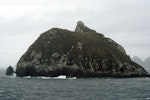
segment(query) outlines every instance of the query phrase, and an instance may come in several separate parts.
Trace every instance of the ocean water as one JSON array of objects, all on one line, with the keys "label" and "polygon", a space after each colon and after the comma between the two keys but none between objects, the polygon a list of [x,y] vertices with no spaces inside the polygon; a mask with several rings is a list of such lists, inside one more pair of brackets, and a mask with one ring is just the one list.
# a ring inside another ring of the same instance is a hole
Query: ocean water
[{"label": "ocean water", "polygon": [[11,77],[1,76],[0,79],[0,100],[150,100],[150,78],[101,78],[75,79],[77,78],[69,79],[64,78],[66,77],[52,78],[48,78],[44,77],[34,78],[26,77],[22,78],[16,77]]}]

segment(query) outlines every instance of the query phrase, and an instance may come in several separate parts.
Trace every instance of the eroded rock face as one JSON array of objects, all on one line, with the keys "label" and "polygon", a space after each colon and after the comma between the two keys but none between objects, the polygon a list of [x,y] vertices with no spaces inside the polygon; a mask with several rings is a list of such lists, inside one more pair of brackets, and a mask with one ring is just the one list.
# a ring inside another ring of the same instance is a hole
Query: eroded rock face
[{"label": "eroded rock face", "polygon": [[93,30],[85,26],[83,22],[79,21],[74,32],[62,29],[54,28],[45,32],[42,34],[40,36],[29,48],[26,53],[22,56],[17,65],[17,67],[16,72],[18,76],[50,76],[50,77],[62,75],[66,75],[69,77],[124,77],[146,76],[150,75],[142,68],[142,67],[135,63],[131,61],[129,57],[126,53],[123,47],[111,39],[107,38],[105,38],[103,34],[100,34]]},{"label": "eroded rock face", "polygon": [[126,54],[126,52],[124,48],[113,40],[109,38],[106,38],[107,43],[108,42],[117,49],[121,52],[125,54]]}]

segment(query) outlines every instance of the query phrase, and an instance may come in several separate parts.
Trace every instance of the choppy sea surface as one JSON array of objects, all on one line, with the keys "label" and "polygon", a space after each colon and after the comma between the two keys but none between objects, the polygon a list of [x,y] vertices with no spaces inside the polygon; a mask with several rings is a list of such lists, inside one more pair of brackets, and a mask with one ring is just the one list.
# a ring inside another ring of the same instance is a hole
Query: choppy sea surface
[{"label": "choppy sea surface", "polygon": [[75,79],[77,78],[69,79],[64,78],[66,77],[53,78],[49,78],[43,77],[33,78],[27,77],[21,78],[12,76],[12,77],[1,76],[0,79],[0,100],[150,100],[150,78],[101,78]]}]

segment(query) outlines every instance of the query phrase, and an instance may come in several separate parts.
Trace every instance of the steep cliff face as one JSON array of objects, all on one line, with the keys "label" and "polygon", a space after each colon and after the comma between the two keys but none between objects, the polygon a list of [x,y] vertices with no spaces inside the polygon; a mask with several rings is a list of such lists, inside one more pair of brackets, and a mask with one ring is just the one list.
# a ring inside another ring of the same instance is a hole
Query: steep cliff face
[{"label": "steep cliff face", "polygon": [[54,76],[65,75],[69,77],[104,77],[102,76],[109,77],[127,77],[144,76],[148,76],[148,74],[142,67],[135,63],[130,60],[129,56],[127,56],[125,51],[123,47],[111,39],[107,38],[105,38],[103,34],[98,33],[95,31],[85,26],[83,22],[79,21],[74,32],[63,29],[55,28],[53,28],[47,31],[40,35],[40,36],[29,48],[26,53],[22,56],[17,65],[17,67],[16,72],[18,76],[48,76],[52,77]]}]

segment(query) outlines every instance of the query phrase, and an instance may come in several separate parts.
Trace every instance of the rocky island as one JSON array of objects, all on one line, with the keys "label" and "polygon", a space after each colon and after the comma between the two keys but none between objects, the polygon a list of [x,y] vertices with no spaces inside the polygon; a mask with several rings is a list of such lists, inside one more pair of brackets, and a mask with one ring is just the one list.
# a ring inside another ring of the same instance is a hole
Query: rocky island
[{"label": "rocky island", "polygon": [[79,21],[76,26],[75,31],[70,31],[65,29],[53,28],[47,31],[40,35],[40,36],[29,48],[23,56],[22,56],[17,64],[16,73],[18,77],[29,76],[34,77],[38,76],[55,77],[61,75],[65,75],[68,77],[86,78],[87,77],[145,77],[150,75],[145,71],[145,69],[144,68],[132,61],[131,61],[130,57],[126,54],[126,52],[123,47],[110,38],[106,38],[103,34],[98,33],[94,30],[91,29],[86,26],[83,22]]}]

